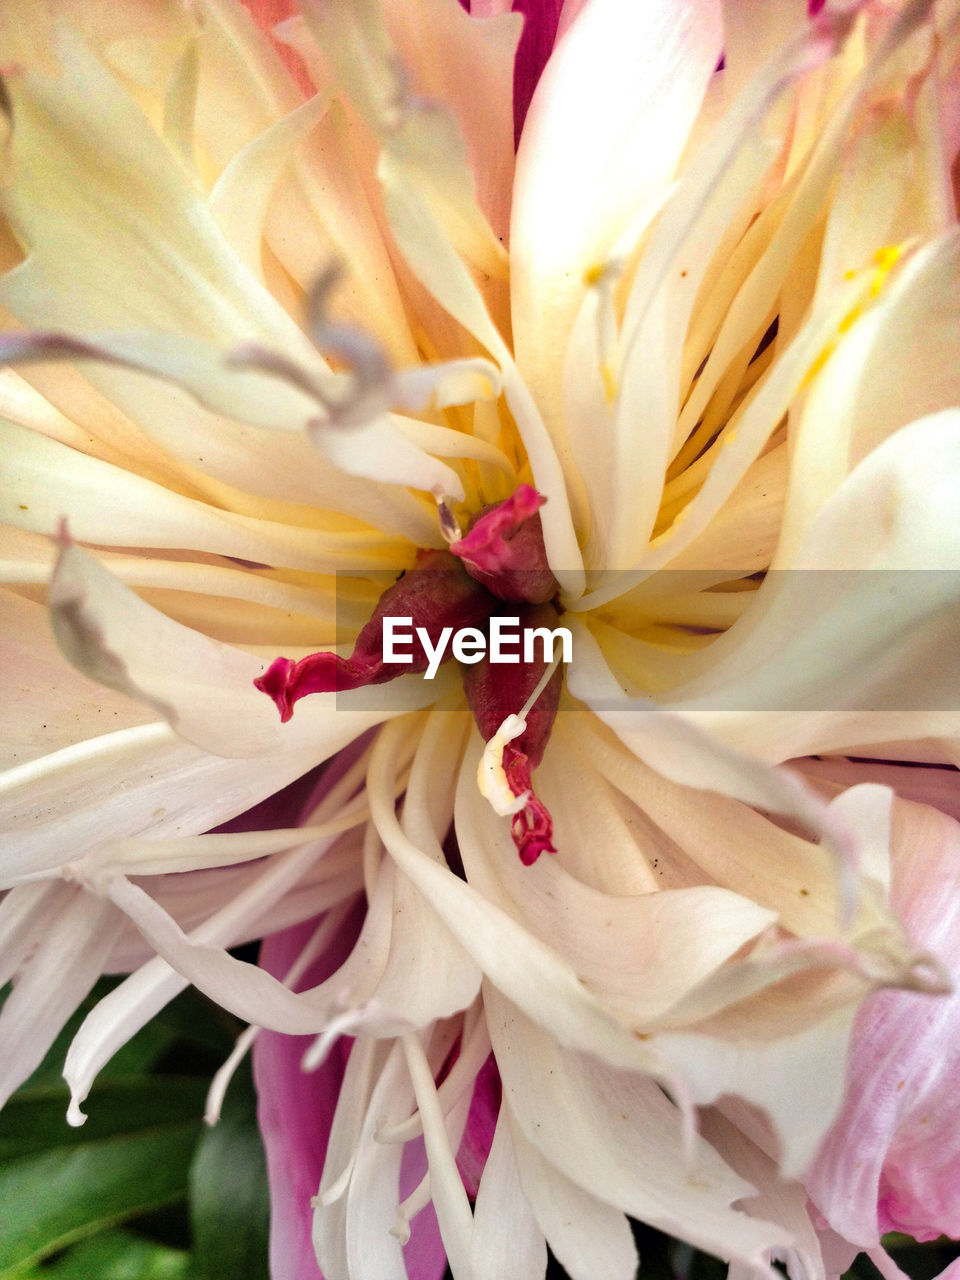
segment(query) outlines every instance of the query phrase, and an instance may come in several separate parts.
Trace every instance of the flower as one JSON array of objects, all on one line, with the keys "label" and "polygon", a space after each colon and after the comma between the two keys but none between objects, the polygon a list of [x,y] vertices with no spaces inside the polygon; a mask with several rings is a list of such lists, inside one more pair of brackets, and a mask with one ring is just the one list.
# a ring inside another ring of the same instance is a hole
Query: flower
[{"label": "flower", "polygon": [[[838,790],[809,757],[915,761],[939,810],[956,794],[957,750],[958,239],[947,179],[957,140],[948,84],[957,59],[956,4],[854,5],[807,17],[779,4],[604,0],[565,5],[513,159],[513,117],[553,36],[536,24],[514,83],[519,20],[496,5],[310,0],[280,31],[296,76],[237,4],[207,0],[190,7],[85,5],[77,27],[26,5],[10,61],[1,302],[10,314],[0,404],[12,467],[5,674],[23,694],[12,725],[17,762],[5,779],[4,964],[20,978],[2,1013],[13,1089],[103,970],[131,972],[84,1022],[65,1062],[74,1123],[95,1073],[125,1039],[189,981],[250,1023],[274,1182],[276,1275],[316,1275],[306,1232],[326,1277],[400,1276],[543,1274],[547,1242],[572,1276],[634,1274],[628,1213],[755,1271],[784,1256],[796,1274],[826,1275],[832,1235],[875,1249],[888,1222],[939,1231],[948,1219],[916,1220],[909,1202],[926,1149],[903,1134],[912,1113],[892,1106],[868,1143],[877,1181],[848,1194],[835,1148],[870,1094],[864,1074],[883,1051],[919,1074],[956,1016],[930,918],[955,910],[955,886],[935,874],[955,846],[954,820],[893,798],[891,765]],[[573,637],[567,670],[525,662],[511,680],[491,664],[396,677],[372,624],[417,600],[426,626],[484,628],[502,606],[546,609]],[[924,1021],[922,1054],[884,1040],[883,1001]],[[902,881],[932,823],[938,832],[916,904]],[[265,822],[255,805],[305,777],[307,789]],[[262,968],[229,955],[235,943],[263,936]],[[919,1098],[945,1105],[935,1081],[918,1080]],[[320,1137],[293,1123],[308,1100]],[[304,1196],[320,1178],[311,1228]]]}]

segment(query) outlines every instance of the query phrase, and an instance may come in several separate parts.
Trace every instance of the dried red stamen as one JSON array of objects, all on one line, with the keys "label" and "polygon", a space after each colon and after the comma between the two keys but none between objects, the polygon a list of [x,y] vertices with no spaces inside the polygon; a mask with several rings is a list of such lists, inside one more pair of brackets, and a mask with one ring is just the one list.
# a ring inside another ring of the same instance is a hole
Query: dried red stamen
[{"label": "dried red stamen", "polygon": [[466,536],[450,544],[450,551],[462,560],[468,572],[501,600],[519,603],[545,603],[557,593],[558,584],[547,562],[539,509],[547,500],[530,486],[523,483],[507,500],[483,509],[471,522]]},{"label": "dried red stamen", "polygon": [[556,849],[552,842],[553,830],[552,818],[546,807],[533,791],[530,760],[513,742],[508,742],[504,749],[503,760],[505,772],[513,794],[518,797],[526,793],[528,797],[525,806],[511,819],[511,834],[518,851],[521,862],[525,865],[532,865],[543,852],[555,853]]},{"label": "dried red stamen", "polygon": [[[531,865],[542,852],[557,852],[552,842],[553,826],[550,812],[534,792],[531,775],[542,759],[557,711],[562,683],[562,668],[558,668],[525,717],[526,728],[517,738],[506,743],[503,753],[503,765],[510,791],[517,798],[526,795],[526,805],[511,819],[511,834],[523,865]],[[464,690],[484,741],[490,742],[510,714],[517,714],[535,690],[548,664],[541,658],[531,663],[495,664],[485,658],[480,664],[463,669]],[[549,605],[526,606],[519,610],[521,628],[550,626],[556,621],[556,611]]]},{"label": "dried red stamen", "polygon": [[[463,567],[448,551],[420,550],[415,567],[383,593],[369,621],[363,626],[349,659],[328,651],[313,654],[296,662],[280,656],[254,684],[273,699],[284,723],[292,717],[294,704],[302,697],[319,692],[347,691],[392,680],[400,675],[424,673],[429,666],[429,657],[415,630],[421,626],[434,645],[445,627],[456,629],[478,625],[487,619],[496,603],[484,588],[464,571]],[[404,663],[383,661],[383,619],[387,617],[410,617],[413,637],[410,649],[412,661]],[[447,661],[450,655],[448,650],[442,660]]]}]

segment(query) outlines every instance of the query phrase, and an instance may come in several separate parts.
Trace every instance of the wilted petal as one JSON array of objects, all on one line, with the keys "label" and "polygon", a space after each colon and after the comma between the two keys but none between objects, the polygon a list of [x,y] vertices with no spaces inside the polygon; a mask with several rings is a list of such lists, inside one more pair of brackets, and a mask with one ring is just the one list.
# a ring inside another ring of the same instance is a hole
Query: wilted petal
[{"label": "wilted petal", "polygon": [[[855,1025],[846,1101],[806,1181],[812,1196],[837,1232],[862,1247],[876,1246],[882,1233],[902,1230],[922,1240],[960,1233],[960,1149],[957,1144],[958,1104],[956,1092],[958,995],[932,1000],[922,994],[886,992],[874,996],[864,1005]],[[929,807],[900,801],[894,807],[893,850],[894,879],[893,898],[915,940],[937,951],[956,975],[960,961],[957,944],[960,873],[960,825]]]}]

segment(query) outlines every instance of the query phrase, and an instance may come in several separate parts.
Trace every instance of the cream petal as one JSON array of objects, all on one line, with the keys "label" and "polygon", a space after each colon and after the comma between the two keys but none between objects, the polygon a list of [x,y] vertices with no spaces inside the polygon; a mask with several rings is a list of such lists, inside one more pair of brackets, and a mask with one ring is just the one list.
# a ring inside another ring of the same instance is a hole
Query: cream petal
[{"label": "cream petal", "polygon": [[[822,352],[828,349],[846,315],[870,293],[870,281],[862,276],[845,283],[821,310],[811,315],[787,350],[777,360],[755,394],[746,398],[710,449],[711,464],[701,487],[665,531],[656,537],[636,564],[636,574],[623,571],[611,574],[607,582],[569,606],[578,610],[593,608],[619,596],[674,559],[701,535],[759,456]],[[738,338],[736,352],[743,345]]]},{"label": "cream petal", "polygon": [[98,687],[69,667],[54,643],[46,608],[6,590],[0,592],[0,653],[0,699],[5,709],[0,744],[0,759],[4,768],[16,766],[113,729],[124,729],[150,720],[150,712],[126,697]]},{"label": "cream petal", "polygon": [[343,265],[343,279],[331,306],[336,319],[374,335],[395,364],[408,365],[417,359],[392,265],[366,189],[367,165],[358,166],[354,134],[343,103],[332,98],[323,119],[309,139],[292,153],[292,171],[279,181],[267,210],[264,229],[268,248],[306,294],[333,262]]},{"label": "cream petal", "polygon": [[266,130],[235,155],[220,175],[208,198],[210,211],[227,240],[254,278],[262,280],[262,240],[268,205],[275,186],[291,161],[295,147],[319,124],[328,107],[328,99],[318,94]]},{"label": "cream petal", "polygon": [[42,919],[34,919],[36,948],[24,964],[0,1014],[0,1032],[7,1047],[0,1072],[0,1106],[38,1066],[61,1028],[101,975],[105,961],[120,931],[120,919],[109,903],[101,902],[74,888],[62,885],[58,894],[49,895],[43,905]]},{"label": "cream petal", "polygon": [[642,699],[629,697],[611,672],[596,641],[577,616],[567,615],[577,657],[568,669],[567,682],[570,693],[591,708],[643,762],[672,781],[701,790],[715,791],[759,808],[794,817],[814,831],[833,834],[825,808],[789,771],[775,770],[735,750],[699,729],[691,720]]},{"label": "cream petal", "polygon": [[462,483],[455,471],[425,454],[406,433],[395,428],[387,414],[347,430],[334,423],[329,424],[314,420],[308,427],[309,437],[337,467],[344,472],[387,484],[401,484],[449,495],[454,501],[462,501],[464,494]]},{"label": "cream petal", "polygon": [[[535,1219],[555,1256],[571,1280],[634,1280],[638,1266],[637,1252],[629,1224],[624,1214],[574,1182],[549,1163],[534,1145],[528,1142],[515,1122],[509,1126],[522,1193],[529,1202]],[[501,1116],[510,1114],[508,1104],[501,1104]]]},{"label": "cream petal", "polygon": [[[267,972],[248,962],[237,960],[222,948],[192,941],[144,889],[121,876],[111,875],[104,886],[114,904],[128,916],[167,963],[196,987],[246,1022],[295,1035],[318,1034],[327,1018],[324,1002],[312,999],[312,993],[295,994]],[[324,851],[312,843],[287,855],[284,863],[296,862],[300,869]]]},{"label": "cream petal", "polygon": [[492,321],[471,274],[431,212],[430,207],[401,169],[382,162],[380,169],[386,212],[395,238],[411,270],[443,308],[485,347],[501,370],[503,390],[526,449],[537,489],[549,499],[540,514],[549,563],[570,593],[576,596],[582,588],[582,561],[567,500],[565,482],[553,442],[547,432],[537,406],[517,370],[511,354]]},{"label": "cream petal", "polygon": [[[700,1130],[734,1170],[758,1188],[758,1194],[742,1202],[744,1210],[753,1216],[782,1225],[794,1237],[790,1249],[780,1256],[793,1280],[826,1280],[826,1272],[819,1238],[812,1222],[806,1191],[799,1182],[786,1180],[780,1175],[775,1161],[749,1137],[735,1121],[741,1121],[745,1107],[728,1099],[723,1109],[711,1108],[700,1112]],[[741,1270],[737,1280],[750,1280],[749,1273]]]},{"label": "cream petal", "polygon": [[7,470],[1,488],[8,520],[17,527],[52,536],[63,516],[69,517],[71,530],[77,538],[100,545],[172,548],[209,552],[258,563],[331,573],[353,561],[358,568],[373,569],[385,549],[385,538],[371,530],[346,533],[316,531],[230,512],[186,497],[125,470],[86,455],[28,429],[0,421],[0,438],[15,465]]},{"label": "cream petal", "polygon": [[[8,214],[31,247],[30,257],[0,283],[0,296],[21,320],[33,325],[54,324],[67,331],[151,329],[192,335],[223,352],[237,343],[255,341],[310,364],[318,360],[303,334],[267,291],[251,277],[230,248],[180,166],[96,59],[64,31],[59,45],[66,68],[60,81],[35,76],[19,77],[13,91],[18,119],[14,135],[17,182],[8,194]],[[175,447],[211,467],[218,454],[237,455],[237,440],[225,438],[224,427],[169,395],[144,394],[138,375],[108,369],[93,375],[98,385],[151,432],[175,442]],[[297,475],[297,450],[288,446],[267,457],[266,476],[282,467],[283,478],[274,491],[316,503],[327,486],[331,508],[372,515],[378,505],[376,492],[348,487],[339,495],[315,463]],[[233,476],[253,488],[257,470],[247,455],[233,460]],[[104,258],[102,236],[109,235],[112,253]],[[310,472],[318,473],[319,484],[303,484]],[[104,156],[111,157],[110,180],[104,168]],[[124,138],[124,149],[117,150],[116,137]],[[206,435],[208,448],[196,449]]]},{"label": "cream petal", "polygon": [[[202,919],[190,933],[189,945],[201,959],[207,953],[284,928],[348,901],[357,888],[356,876],[352,887],[334,873],[326,886],[312,886],[309,900],[293,919],[278,919],[274,910],[286,898],[295,896],[298,885],[310,876],[310,861],[317,862],[316,847],[312,845],[271,858],[265,869],[255,868],[252,876],[244,868],[244,883],[223,903],[223,873],[218,873],[213,892],[205,892]],[[154,955],[95,1006],[84,1020],[69,1049],[63,1073],[72,1092],[71,1123],[83,1123],[79,1109],[100,1069],[124,1043],[189,983],[189,979],[171,967],[163,958]],[[163,927],[177,937],[166,917]],[[333,855],[329,855],[319,864],[326,867]],[[162,906],[152,913],[163,919]],[[178,885],[190,877],[175,877]]]},{"label": "cream petal", "polygon": [[804,534],[826,500],[838,489],[853,467],[898,430],[917,419],[955,405],[960,397],[956,355],[960,336],[960,236],[954,231],[917,250],[890,281],[871,311],[855,324],[810,391],[792,437],[792,476],[775,565],[788,567],[798,554]]},{"label": "cream petal", "polygon": [[[842,1103],[846,1050],[857,1006],[851,1001],[813,1019],[811,1027],[758,1042],[746,1040],[742,1031],[728,1039],[694,1032],[661,1032],[656,1044],[688,1086],[692,1100],[700,1105],[711,1103],[726,1094],[736,1095],[763,1109],[773,1121],[780,1144],[778,1164],[787,1176],[798,1177],[810,1162]],[[772,1010],[758,1012],[758,1025],[771,1025]]]},{"label": "cream petal", "polygon": [[752,1189],[731,1171],[708,1145],[695,1137],[691,1164],[684,1160],[681,1113],[650,1078],[615,1069],[581,1053],[560,1047],[496,991],[487,989],[485,998],[491,1035],[503,1083],[505,1099],[524,1137],[571,1181],[617,1208],[728,1260],[735,1258],[761,1266],[765,1250],[791,1241],[782,1229],[730,1210],[730,1203],[750,1194]]},{"label": "cream petal", "polygon": [[512,1274],[542,1280],[546,1272],[547,1256],[544,1234],[538,1224],[521,1183],[514,1137],[508,1107],[501,1104],[493,1140],[480,1182],[476,1200],[471,1250],[473,1267],[469,1273],[475,1280],[500,1280],[503,1276]]},{"label": "cream petal", "polygon": [[[369,128],[383,145],[385,156],[416,183],[457,250],[481,270],[493,275],[505,273],[506,252],[477,206],[473,177],[459,126],[452,113],[434,103],[419,102],[411,96],[384,21],[381,5],[365,0],[355,11],[309,3],[303,7],[306,20],[344,89]],[[456,23],[483,48],[482,35],[462,12],[453,10],[453,0],[433,1],[434,17],[442,12],[445,27]]]},{"label": "cream petal", "polygon": [[[28,323],[50,323],[54,303],[58,313],[54,322],[79,330],[143,327],[192,333],[222,347],[250,338],[277,343],[291,354],[310,354],[306,339],[270,295],[250,277],[230,249],[181,166],[103,65],[64,24],[58,28],[56,49],[63,66],[59,79],[31,73],[14,76],[10,89],[17,123],[12,136],[16,181],[4,194],[8,216],[31,250],[27,268],[14,271],[3,283],[2,297]],[[112,252],[105,258],[101,246],[107,238]]]},{"label": "cream petal", "polygon": [[[317,1196],[313,1203],[312,1237],[317,1256],[331,1280],[350,1280],[345,1233],[347,1206],[346,1190],[357,1160],[357,1152],[368,1110],[373,1081],[390,1073],[398,1081],[402,1079],[400,1045],[384,1046],[382,1042],[360,1037],[354,1042],[348,1059],[328,1140],[325,1162]],[[389,1051],[390,1057],[388,1071],[383,1068]],[[412,1088],[408,1088],[408,1096],[412,1101]],[[383,1229],[389,1233],[389,1222]]]},{"label": "cream petal", "polygon": [[[497,237],[504,243],[507,237],[514,159],[512,94],[514,57],[521,30],[520,18],[501,5],[501,17],[489,12],[480,14],[473,5],[469,20],[455,0],[431,0],[414,13],[402,0],[388,0],[384,13],[403,65],[411,74],[420,94],[445,102],[457,118],[467,149],[479,204]],[[476,22],[478,16],[488,21]]]},{"label": "cream petal", "polygon": [[146,703],[170,722],[180,736],[215,754],[251,756],[283,748],[283,736],[272,706],[253,686],[261,665],[254,657],[221,645],[166,618],[137,597],[72,542],[63,544],[50,590],[51,621],[59,646],[76,668],[96,681]]},{"label": "cream petal", "polygon": [[0,969],[0,981],[5,986],[29,956],[36,943],[38,933],[43,929],[50,907],[59,904],[62,886],[55,881],[19,885],[6,893],[0,903],[0,942],[2,946]]},{"label": "cream petal", "polygon": [[[0,860],[0,881],[6,885],[17,883],[22,876],[51,871],[111,838],[136,836],[149,830],[159,836],[202,833],[243,811],[277,791],[344,746],[382,717],[366,715],[357,718],[337,716],[337,736],[257,759],[226,759],[208,754],[179,738],[166,724],[148,724],[85,741],[0,775],[0,814],[7,841]],[[124,787],[118,788],[117,777],[124,777]]]},{"label": "cream petal", "polygon": [[471,1265],[470,1248],[473,1229],[470,1207],[447,1131],[445,1118],[439,1102],[434,1077],[419,1036],[408,1034],[403,1037],[403,1050],[422,1122],[426,1151],[429,1164],[430,1191],[450,1267],[456,1280],[473,1280],[474,1271]]},{"label": "cream petal", "polygon": [[[955,700],[960,542],[952,533],[960,483],[960,411],[946,410],[902,428],[864,459],[816,516],[787,570],[771,575],[752,613],[718,642],[709,673],[670,695],[673,709],[706,711],[704,720],[729,743],[769,759],[817,753],[898,735],[888,730],[909,715],[912,736],[927,737],[946,719]],[[788,721],[773,712],[797,711]]]},{"label": "cream petal", "polygon": [[[144,335],[98,338],[91,343],[50,333],[0,339],[0,359],[13,361],[57,358],[102,360],[168,378],[190,391],[205,407],[267,430],[306,430],[310,438],[343,473],[364,479],[430,490],[441,489],[459,497],[459,483],[454,472],[419,449],[406,434],[396,430],[390,418],[376,412],[358,422],[344,422],[325,407],[325,398],[335,394],[319,358],[290,367],[290,378],[263,376],[278,372],[287,365],[265,349],[243,346],[225,355],[196,341],[171,335]],[[316,400],[304,393],[311,384],[317,385]],[[251,351],[256,351],[256,363],[251,365]],[[388,396],[391,389],[385,382],[383,392]],[[443,379],[442,366],[434,375]],[[311,365],[319,367],[319,379]]]},{"label": "cream petal", "polygon": [[[629,896],[598,892],[572,878],[554,858],[541,857],[532,867],[523,867],[514,851],[507,824],[500,821],[473,789],[462,789],[458,811],[458,829],[472,833],[459,839],[467,879],[490,901],[508,911],[532,933],[557,951],[616,1016],[636,1029],[643,1027],[720,968],[737,950],[766,929],[777,916],[723,889],[706,886]],[[554,766],[554,786],[571,788],[571,777]],[[551,803],[546,760],[537,777],[544,776],[542,799]],[[468,776],[480,746],[475,740],[463,765]],[[565,832],[560,822],[555,823],[555,839],[562,850]]]},{"label": "cream petal", "polygon": [[[602,260],[628,221],[639,228],[657,209],[673,176],[708,82],[721,54],[721,7],[710,0],[675,3],[665,0],[638,6],[616,0],[590,0],[559,43],[539,83],[527,115],[518,156],[511,227],[513,320],[519,365],[553,429],[559,428],[560,366],[570,327],[585,291],[584,271]],[[619,174],[612,192],[609,174]]]},{"label": "cream petal", "polygon": [[[492,980],[533,1017],[545,1019],[561,1043],[571,1043],[621,1064],[656,1070],[656,1062],[645,1046],[612,1019],[563,960],[475,890],[434,861],[404,834],[396,818],[392,798],[397,756],[402,746],[402,737],[387,727],[379,736],[368,781],[373,817],[387,851],[429,901],[465,950]],[[475,773],[462,773],[467,787],[475,787]]]},{"label": "cream petal", "polygon": [[[769,245],[733,300],[696,384],[683,409],[679,422],[679,437],[684,438],[697,423],[732,358],[755,333],[759,341],[785,279],[816,222],[833,183],[840,154],[864,100],[892,53],[908,38],[931,5],[923,1],[900,12],[880,48],[849,87],[818,134],[796,188]],[[840,13],[833,18],[840,35],[849,30],[853,15]]]},{"label": "cream petal", "polygon": [[[594,553],[595,563],[602,568],[626,568],[636,562],[651,538],[661,501],[663,477],[673,454],[677,418],[684,389],[680,383],[683,341],[697,293],[717,246],[717,226],[725,227],[734,218],[745,224],[759,203],[760,186],[775,152],[759,138],[741,148],[711,194],[695,227],[678,251],[669,232],[659,237],[655,232],[644,252],[629,299],[623,327],[623,355],[612,375],[617,391],[605,449],[594,425],[567,420],[567,428],[579,467],[603,482],[591,484],[591,508],[606,530]],[[676,198],[667,202],[660,225],[668,228],[689,218],[680,190]],[[703,198],[695,181],[688,197],[692,203]],[[659,290],[649,299],[650,281],[659,281]],[[670,264],[662,261],[663,250],[674,255]],[[571,366],[567,381],[577,374]]]},{"label": "cream petal", "polygon": [[[347,1192],[343,1222],[348,1270],[342,1273],[342,1280],[351,1280],[357,1276],[381,1276],[386,1280],[407,1280],[400,1242],[391,1232],[400,1198],[401,1152],[399,1147],[375,1143],[373,1136],[380,1115],[409,1107],[413,1092],[408,1080],[401,1043],[396,1042],[374,1085],[356,1147],[355,1162]],[[330,1273],[324,1249],[318,1246],[318,1259],[325,1273]],[[330,1280],[341,1280],[341,1274],[334,1269]],[[314,1227],[316,1233],[321,1214],[318,1209]]]},{"label": "cream petal", "polygon": [[695,881],[707,880],[731,889],[776,913],[783,926],[799,937],[831,936],[836,930],[841,918],[836,866],[823,848],[786,831],[744,804],[724,796],[678,785],[641,762],[619,741],[587,724],[581,727],[584,749],[600,773],[635,804],[638,817],[643,814],[667,840],[668,856],[661,859],[661,869],[684,856],[693,862]]}]

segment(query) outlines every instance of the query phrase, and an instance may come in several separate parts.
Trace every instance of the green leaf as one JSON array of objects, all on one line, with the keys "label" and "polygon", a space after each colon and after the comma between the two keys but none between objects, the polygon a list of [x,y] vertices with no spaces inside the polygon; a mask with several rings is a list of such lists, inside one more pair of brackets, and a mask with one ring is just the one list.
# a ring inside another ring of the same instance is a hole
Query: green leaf
[{"label": "green leaf", "polygon": [[10,1161],[0,1171],[0,1280],[12,1280],[24,1267],[83,1237],[184,1197],[189,1169],[200,1129],[199,1122],[181,1122],[132,1133],[73,1143]]},{"label": "green leaf", "polygon": [[186,1252],[147,1241],[125,1230],[112,1230],[99,1233],[80,1242],[43,1267],[17,1273],[17,1280],[97,1280],[187,1280],[191,1259]]},{"label": "green leaf", "polygon": [[264,1151],[256,1122],[256,1102],[248,1063],[242,1065],[231,1083],[220,1122],[202,1134],[190,1174],[190,1212],[194,1241],[192,1277],[202,1280],[220,1280],[226,1276],[244,1276],[246,1280],[266,1280],[268,1273],[269,1195]]},{"label": "green leaf", "polygon": [[115,1135],[178,1122],[197,1122],[202,1115],[207,1088],[207,1081],[188,1077],[137,1077],[130,1079],[106,1080],[95,1085],[85,1105],[89,1120],[80,1128],[70,1128],[65,1119],[69,1095],[64,1087],[26,1086],[13,1096],[0,1114],[0,1160],[14,1159],[54,1147],[72,1147]]}]

